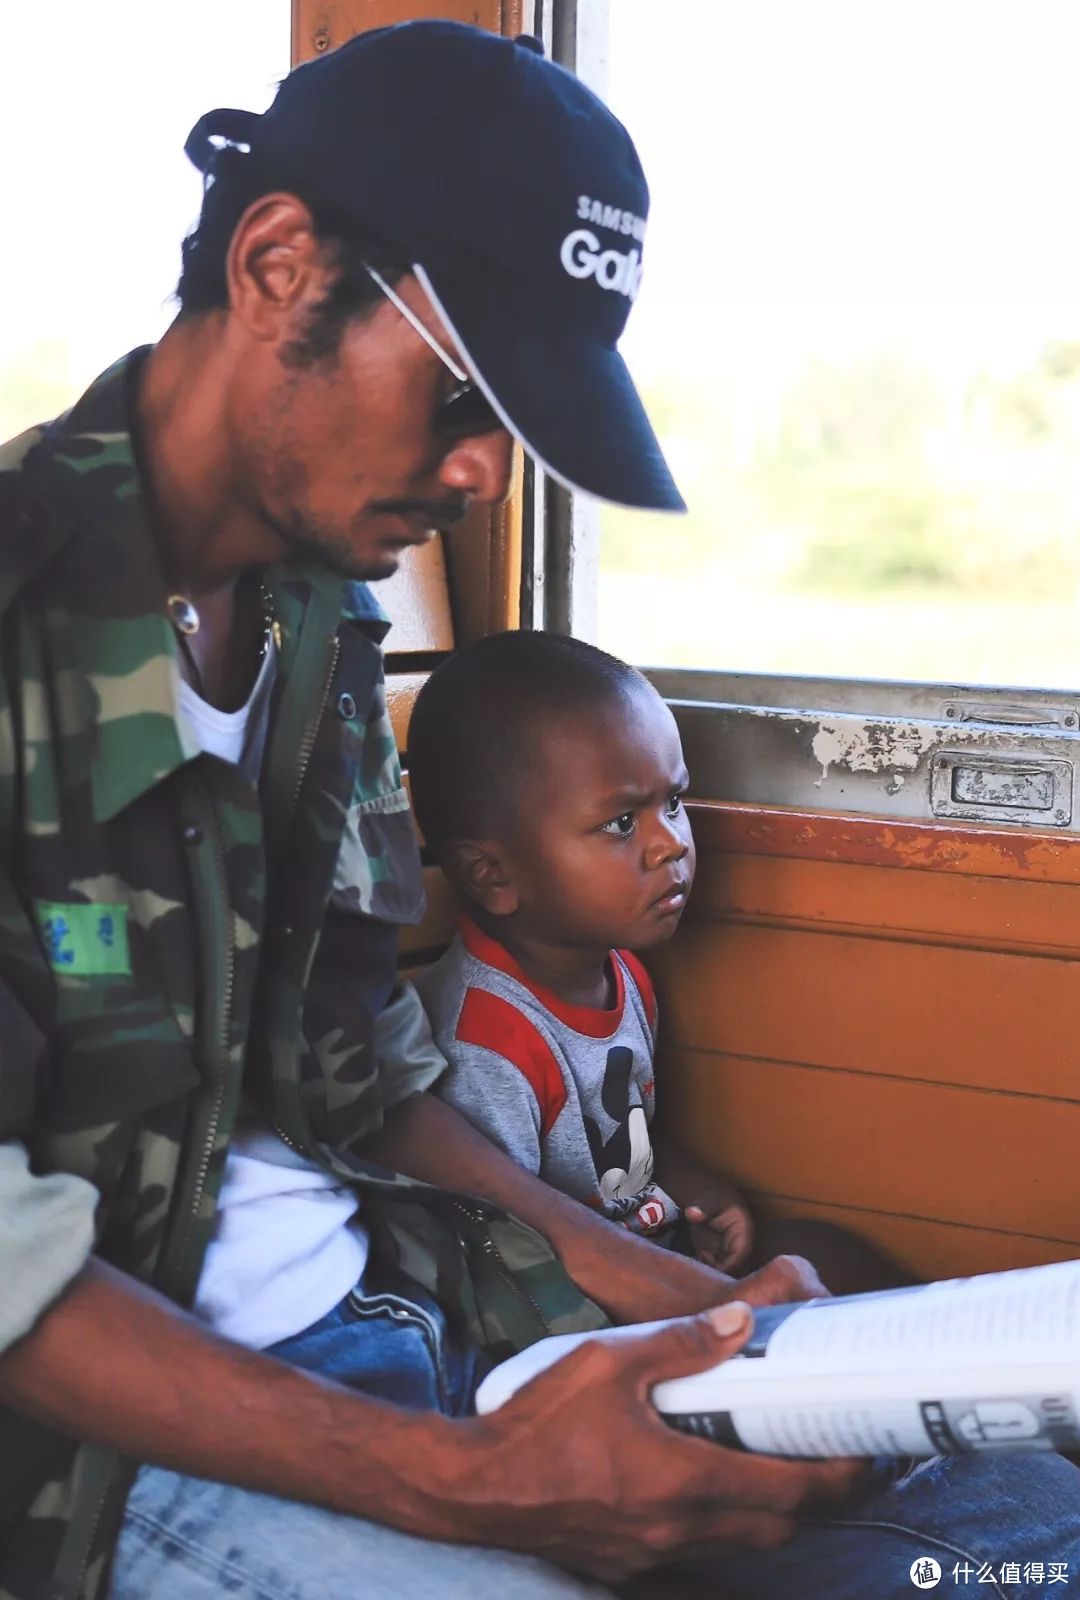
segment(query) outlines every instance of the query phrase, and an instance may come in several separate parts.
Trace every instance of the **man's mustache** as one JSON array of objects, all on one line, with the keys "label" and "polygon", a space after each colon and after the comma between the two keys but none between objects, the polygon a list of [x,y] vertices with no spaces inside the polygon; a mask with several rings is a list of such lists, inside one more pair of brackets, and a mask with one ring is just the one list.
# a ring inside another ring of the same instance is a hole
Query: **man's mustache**
[{"label": "man's mustache", "polygon": [[442,529],[453,527],[467,515],[468,503],[465,497],[453,497],[442,500],[410,499],[387,500],[376,502],[373,509],[379,513],[423,518],[432,527]]}]

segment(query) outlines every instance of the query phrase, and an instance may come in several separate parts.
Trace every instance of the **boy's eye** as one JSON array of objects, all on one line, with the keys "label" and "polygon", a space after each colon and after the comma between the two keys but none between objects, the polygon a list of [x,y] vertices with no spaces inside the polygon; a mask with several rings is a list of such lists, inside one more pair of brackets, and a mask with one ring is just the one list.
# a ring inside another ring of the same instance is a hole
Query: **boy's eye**
[{"label": "boy's eye", "polygon": [[635,826],[635,820],[632,813],[626,813],[602,825],[600,831],[621,838],[628,838],[633,834]]},{"label": "boy's eye", "polygon": [[671,819],[677,817],[682,807],[684,791],[675,791],[669,798],[666,807],[666,815]]}]

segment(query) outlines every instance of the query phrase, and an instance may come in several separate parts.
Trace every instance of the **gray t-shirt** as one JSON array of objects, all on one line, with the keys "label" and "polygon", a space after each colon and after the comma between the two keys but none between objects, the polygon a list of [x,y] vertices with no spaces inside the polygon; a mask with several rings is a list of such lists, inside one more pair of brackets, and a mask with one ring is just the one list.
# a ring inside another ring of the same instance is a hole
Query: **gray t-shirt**
[{"label": "gray t-shirt", "polygon": [[450,1065],[435,1091],[516,1161],[554,1187],[603,1212],[635,1232],[652,1234],[669,1229],[679,1215],[674,1202],[652,1180],[654,1159],[648,1130],[654,1107],[653,1060],[657,1011],[652,985],[641,963],[628,952],[612,951],[610,958],[615,987],[615,1007],[603,1010],[570,1005],[530,981],[507,950],[465,918],[448,952],[416,981],[431,1022],[436,1044]]}]

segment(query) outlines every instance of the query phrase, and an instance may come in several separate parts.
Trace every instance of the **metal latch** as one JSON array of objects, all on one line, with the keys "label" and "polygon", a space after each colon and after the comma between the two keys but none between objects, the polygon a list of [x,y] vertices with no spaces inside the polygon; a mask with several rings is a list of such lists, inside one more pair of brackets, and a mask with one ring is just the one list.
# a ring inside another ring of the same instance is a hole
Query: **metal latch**
[{"label": "metal latch", "polygon": [[1020,703],[953,699],[946,702],[943,708],[944,718],[960,723],[1013,726],[1033,729],[1056,728],[1075,731],[1080,725],[1080,717],[1074,707],[1063,705],[1027,705]]},{"label": "metal latch", "polygon": [[934,816],[1021,824],[1032,823],[1047,827],[1068,827],[1072,817],[1073,763],[1067,760],[1006,755],[988,755],[967,750],[938,752],[931,763],[931,811]]}]

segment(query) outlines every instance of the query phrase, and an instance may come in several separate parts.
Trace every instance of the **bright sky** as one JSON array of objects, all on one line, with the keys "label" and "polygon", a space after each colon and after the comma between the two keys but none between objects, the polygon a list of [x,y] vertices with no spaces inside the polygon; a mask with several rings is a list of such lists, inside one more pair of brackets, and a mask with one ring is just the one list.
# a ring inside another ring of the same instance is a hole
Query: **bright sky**
[{"label": "bright sky", "polygon": [[[639,143],[654,194],[644,290],[625,347],[641,376],[678,364],[707,383],[712,372],[726,369],[748,407],[817,347],[837,356],[889,342],[919,349],[941,372],[1022,361],[1045,336],[1080,336],[1080,100],[1074,81],[1080,52],[1080,3],[1059,0],[611,0],[610,98]],[[7,6],[3,41],[10,72],[0,107],[8,229],[24,246],[0,265],[0,365],[44,337],[71,338],[73,375],[80,381],[165,324],[181,236],[198,208],[199,181],[182,154],[182,141],[199,113],[219,103],[262,109],[289,60],[289,0],[51,0],[49,7]]]},{"label": "bright sky", "polygon": [[746,372],[797,365],[816,347],[837,356],[886,343],[906,344],[939,368],[1020,361],[1047,335],[1080,336],[1080,96],[1076,93],[1080,6],[1071,0],[671,0],[610,0],[612,23],[609,100],[635,136],[654,193],[643,289],[627,338],[626,352],[642,376],[678,360],[705,370],[717,363]]},{"label": "bright sky", "polygon": [[199,210],[201,179],[183,155],[183,141],[201,113],[219,104],[264,109],[289,65],[290,0],[52,0],[49,5],[5,6],[3,20],[4,92],[0,99],[0,146],[7,154],[4,178],[6,232],[23,248],[6,251],[0,265],[0,369],[13,353],[43,339],[70,339],[72,375],[82,385],[132,345],[157,337],[172,315],[168,300],[179,272],[179,242]]}]

